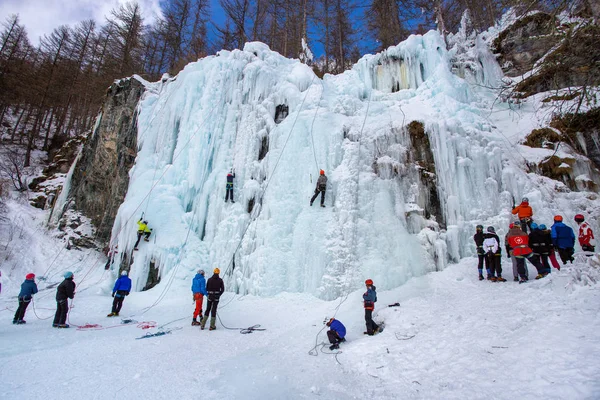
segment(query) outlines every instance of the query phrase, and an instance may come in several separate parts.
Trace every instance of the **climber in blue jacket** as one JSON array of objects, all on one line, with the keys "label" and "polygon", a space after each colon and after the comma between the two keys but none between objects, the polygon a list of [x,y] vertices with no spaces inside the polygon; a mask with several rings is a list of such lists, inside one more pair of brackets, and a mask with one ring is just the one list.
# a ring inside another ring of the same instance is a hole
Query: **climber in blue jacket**
[{"label": "climber in blue jacket", "polygon": [[18,303],[19,305],[17,309],[13,320],[13,324],[24,324],[27,322],[22,318],[24,318],[26,310],[29,304],[32,300],[33,295],[37,293],[38,289],[35,280],[35,274],[31,273],[27,274],[24,282],[22,283],[20,292],[18,296]]},{"label": "climber in blue jacket", "polygon": [[569,261],[572,263],[574,251],[575,237],[573,229],[563,223],[563,217],[557,214],[554,218],[554,223],[551,228],[551,235],[552,243],[557,250],[564,265]]},{"label": "climber in blue jacket", "polygon": [[125,296],[129,295],[132,285],[131,279],[128,276],[128,270],[121,271],[121,276],[117,280],[113,288],[112,298],[114,297],[112,309],[112,312],[107,315],[109,317],[118,316],[124,300]]},{"label": "climber in blue jacket", "polygon": [[340,321],[335,319],[336,318],[332,318],[325,324],[331,329],[327,333],[328,338],[331,344],[330,350],[338,349],[340,343],[345,341],[346,329],[344,325]]},{"label": "climber in blue jacket", "polygon": [[193,300],[195,303],[195,309],[193,315],[192,326],[200,325],[200,321],[197,320],[197,317],[202,315],[202,311],[203,297],[208,295],[206,288],[205,272],[203,269],[199,269],[197,273],[193,279],[191,289],[193,293]]}]

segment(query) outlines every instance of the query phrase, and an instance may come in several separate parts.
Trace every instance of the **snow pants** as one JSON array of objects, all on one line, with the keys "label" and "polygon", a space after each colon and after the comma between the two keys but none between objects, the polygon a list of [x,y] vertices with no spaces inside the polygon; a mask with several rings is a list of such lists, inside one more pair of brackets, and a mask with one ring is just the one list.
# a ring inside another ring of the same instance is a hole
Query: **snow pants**
[{"label": "snow pants", "polygon": [[571,248],[559,248],[557,249],[560,257],[563,264],[566,265],[566,263],[570,261],[572,263],[573,260],[574,248],[570,247]]},{"label": "snow pants", "polygon": [[373,335],[375,330],[378,329],[378,325],[373,321],[372,316],[373,310],[365,309],[365,317],[367,333],[370,335]]},{"label": "snow pants", "polygon": [[543,269],[542,265],[540,264],[538,259],[531,254],[526,256],[516,257],[517,261],[518,272],[520,277],[525,280],[528,280],[528,273],[525,260],[527,259],[530,263],[532,263],[538,272]]},{"label": "snow pants", "polygon": [[551,268],[549,262],[549,255],[547,254],[542,254],[534,253],[534,257],[539,261],[537,262],[541,264],[542,268],[538,270],[538,273],[542,274],[546,274],[551,273]]},{"label": "snow pants", "polygon": [[18,321],[23,320],[26,310],[28,306],[32,299],[26,300],[22,297],[19,297],[18,300],[19,305],[15,313],[14,320],[14,321]]},{"label": "snow pants", "polygon": [[116,294],[113,301],[112,309],[112,313],[114,313],[118,314],[120,311],[122,307],[123,302],[125,297],[124,296],[120,296],[117,294]]},{"label": "snow pants", "polygon": [[213,300],[210,299],[210,296],[207,301],[207,306],[206,310],[204,314],[207,318],[209,314],[210,314],[212,318],[215,318],[217,313],[217,309],[219,301],[219,299]]},{"label": "snow pants", "polygon": [[492,253],[485,254],[485,260],[486,268],[489,272],[488,273],[489,277],[502,277],[501,259],[501,255],[496,255]]},{"label": "snow pants", "polygon": [[225,202],[226,202],[231,198],[232,203],[234,203],[233,190],[233,186],[228,186],[226,187],[226,191]]},{"label": "snow pants", "polygon": [[56,325],[61,325],[66,323],[66,321],[68,310],[68,300],[66,299],[64,300],[57,300],[57,309],[55,315],[53,324]]},{"label": "snow pants", "polygon": [[137,233],[137,240],[135,243],[134,248],[138,248],[137,247],[143,235],[144,237],[145,235],[145,240],[148,241],[149,237],[151,234],[151,232],[147,232],[139,231]]},{"label": "snow pants", "polygon": [[194,293],[193,296],[195,303],[195,309],[193,315],[193,317],[195,320],[198,316],[202,314],[203,294],[201,293]]},{"label": "snow pants", "polygon": [[480,254],[478,252],[478,268],[480,275],[482,271],[484,266],[485,254]]},{"label": "snow pants", "polygon": [[511,253],[511,258],[513,273],[513,277],[519,278],[518,265],[517,258],[512,254],[512,250]]},{"label": "snow pants", "polygon": [[556,258],[556,256],[554,250],[551,250],[549,254],[549,258],[552,265],[555,269],[560,270],[560,266]]},{"label": "snow pants", "polygon": [[340,337],[339,336],[335,330],[329,329],[331,330],[327,331],[327,336],[328,338],[330,343],[333,344],[339,343],[343,341],[344,340]]},{"label": "snow pants", "polygon": [[326,190],[321,190],[317,188],[316,190],[315,188],[315,192],[310,201],[311,206],[312,204],[317,197],[318,197],[319,193],[321,193],[321,200],[320,204],[323,205],[324,205],[324,201],[325,195]]}]

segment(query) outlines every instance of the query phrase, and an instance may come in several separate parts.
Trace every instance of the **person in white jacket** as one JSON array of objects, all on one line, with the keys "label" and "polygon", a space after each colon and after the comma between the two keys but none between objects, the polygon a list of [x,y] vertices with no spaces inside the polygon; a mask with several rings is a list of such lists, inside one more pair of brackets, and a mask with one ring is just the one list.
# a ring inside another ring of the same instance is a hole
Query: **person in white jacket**
[{"label": "person in white jacket", "polygon": [[487,232],[484,236],[483,249],[485,253],[486,267],[488,275],[488,280],[495,282],[507,282],[502,276],[501,259],[501,250],[499,238],[495,232],[495,228],[489,225]]}]

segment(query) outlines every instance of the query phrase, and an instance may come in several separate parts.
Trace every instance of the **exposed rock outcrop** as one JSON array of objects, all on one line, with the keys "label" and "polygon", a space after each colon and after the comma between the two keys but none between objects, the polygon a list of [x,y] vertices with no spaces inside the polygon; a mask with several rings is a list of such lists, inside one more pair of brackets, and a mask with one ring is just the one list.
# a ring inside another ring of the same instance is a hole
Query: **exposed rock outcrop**
[{"label": "exposed rock outcrop", "polygon": [[[87,141],[74,169],[69,188],[67,207],[71,207],[89,217],[97,230],[95,236],[102,242],[106,242],[110,237],[112,227],[118,208],[125,196],[129,182],[128,172],[133,165],[137,152],[137,119],[136,110],[138,102],[145,89],[143,84],[133,77],[115,82],[107,91],[107,98],[100,113],[94,129]],[[54,210],[63,214],[65,210]]]}]

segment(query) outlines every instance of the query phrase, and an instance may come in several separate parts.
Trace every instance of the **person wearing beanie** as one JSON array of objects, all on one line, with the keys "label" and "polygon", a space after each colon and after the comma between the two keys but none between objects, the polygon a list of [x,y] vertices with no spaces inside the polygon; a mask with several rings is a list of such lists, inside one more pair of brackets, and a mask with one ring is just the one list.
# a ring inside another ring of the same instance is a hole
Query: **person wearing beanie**
[{"label": "person wearing beanie", "polygon": [[335,319],[336,318],[332,318],[325,324],[330,328],[327,332],[327,336],[331,344],[329,348],[330,350],[339,349],[339,343],[345,342],[346,329],[344,325],[340,321]]},{"label": "person wearing beanie", "polygon": [[550,230],[548,230],[545,224],[540,224],[538,228],[543,234],[545,238],[546,243],[549,243],[549,250],[548,257],[552,266],[556,269],[560,271],[560,265],[557,260],[556,258],[554,246],[552,243],[551,234]]},{"label": "person wearing beanie", "polygon": [[32,272],[26,275],[25,280],[21,285],[21,289],[18,298],[18,307],[14,315],[13,324],[24,324],[27,322],[22,318],[24,318],[26,310],[29,304],[32,300],[34,294],[35,294],[39,291],[35,282],[35,276]]},{"label": "person wearing beanie", "polygon": [[68,299],[73,299],[74,297],[76,284],[73,281],[74,276],[72,272],[69,271],[64,274],[64,280],[57,288],[56,300],[57,302],[57,308],[52,326],[59,328],[69,328],[69,325],[66,324],[66,320],[68,311]]},{"label": "person wearing beanie", "polygon": [[367,290],[363,295],[365,314],[366,329],[368,329],[363,333],[371,336],[375,334],[379,331],[379,326],[374,322],[372,318],[372,314],[374,309],[374,304],[377,300],[376,289],[371,279],[366,279],[365,283]]},{"label": "person wearing beanie", "polygon": [[512,229],[510,229],[507,235],[507,239],[509,244],[512,249],[513,255],[517,260],[517,268],[520,279],[519,283],[523,283],[528,281],[528,273],[526,263],[526,259],[534,265],[539,272],[541,268],[541,265],[535,257],[533,257],[533,253],[529,245],[529,238],[527,234],[521,230],[521,226],[515,222]]},{"label": "person wearing beanie", "polygon": [[211,315],[210,326],[209,330],[216,330],[216,317],[218,304],[220,297],[224,291],[224,285],[223,281],[219,276],[220,271],[219,268],[215,268],[213,272],[213,276],[209,278],[206,284],[207,298],[207,307],[204,316],[201,321],[200,325],[202,330],[203,330],[208,319],[209,314]]},{"label": "person wearing beanie", "polygon": [[579,226],[578,240],[581,247],[583,251],[588,252],[595,252],[594,239],[594,235],[592,230],[589,224],[585,220],[584,216],[581,214],[577,214],[574,218],[576,222]]},{"label": "person wearing beanie", "polygon": [[537,258],[542,267],[538,272],[536,279],[541,279],[551,272],[549,261],[549,254],[551,246],[551,241],[548,235],[544,231],[540,230],[536,223],[531,223],[531,232],[529,235],[529,245],[533,252],[533,257]]},{"label": "person wearing beanie", "polygon": [[502,276],[501,257],[501,249],[499,241],[499,238],[495,232],[495,228],[489,225],[487,232],[484,236],[483,249],[485,253],[486,268],[488,272],[487,278],[493,282],[507,282]]},{"label": "person wearing beanie", "polygon": [[556,215],[554,218],[554,223],[551,228],[551,237],[553,245],[557,250],[563,264],[566,265],[567,262],[573,262],[574,258],[573,257],[574,251],[575,237],[573,229],[563,223],[563,219],[561,215]]},{"label": "person wearing beanie", "polygon": [[[519,281],[518,266],[517,260],[515,256],[513,254],[513,250],[508,240],[508,231],[505,237],[505,247],[507,255],[507,258],[510,258],[512,263],[513,277],[514,281],[517,282]],[[511,223],[510,225],[509,223],[509,231],[514,228],[515,228],[515,223]],[[517,226],[520,226],[520,222],[519,222]]]},{"label": "person wearing beanie", "polygon": [[324,202],[327,185],[327,178],[325,174],[324,170],[320,170],[320,175],[317,181],[315,191],[310,201],[310,205],[311,207],[314,201],[321,192],[321,199],[320,203],[321,207],[325,207]]},{"label": "person wearing beanie", "polygon": [[527,197],[523,197],[521,204],[513,208],[512,213],[514,215],[516,214],[520,220],[521,230],[526,233],[528,228],[533,220],[532,218],[533,214],[532,208],[529,205],[529,201]]},{"label": "person wearing beanie", "polygon": [[207,295],[205,275],[205,271],[203,269],[199,269],[193,280],[191,289],[193,293],[193,300],[195,304],[195,309],[193,315],[192,326],[200,325],[200,322],[196,320],[198,316],[202,316],[202,311],[203,297]]},{"label": "person wearing beanie", "polygon": [[[483,273],[483,269],[485,257],[485,253],[483,249],[483,243],[485,239],[483,231],[483,225],[476,225],[476,232],[473,238],[476,245],[476,250],[478,258],[478,265],[479,281],[484,280]],[[488,268],[487,273],[489,277],[490,272]]]},{"label": "person wearing beanie", "polygon": [[111,313],[108,314],[107,317],[119,316],[125,296],[129,295],[132,286],[132,282],[128,275],[128,270],[122,270],[120,277],[116,281],[112,293],[112,297],[114,298]]}]

